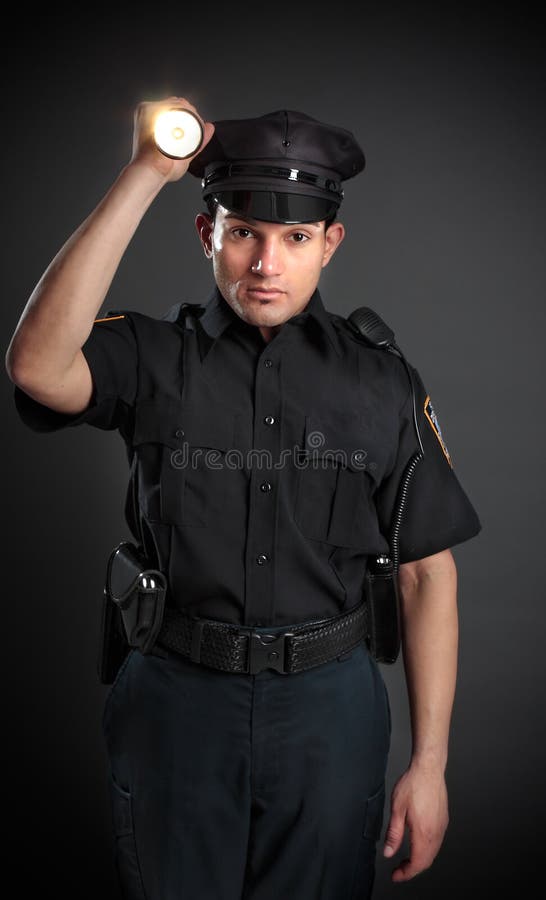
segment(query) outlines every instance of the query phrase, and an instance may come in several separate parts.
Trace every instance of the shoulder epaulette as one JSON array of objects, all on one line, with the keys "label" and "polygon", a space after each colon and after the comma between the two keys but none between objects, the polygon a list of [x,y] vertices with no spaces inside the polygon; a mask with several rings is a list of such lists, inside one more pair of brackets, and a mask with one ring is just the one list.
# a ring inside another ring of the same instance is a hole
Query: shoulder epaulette
[{"label": "shoulder epaulette", "polygon": [[109,321],[117,319],[122,319],[126,316],[120,312],[122,311],[114,310],[106,310],[106,316],[95,319],[94,323]]},{"label": "shoulder epaulette", "polygon": [[123,315],[118,315],[116,316],[112,316],[100,318],[94,320],[94,323],[96,323],[115,320],[116,319],[122,319],[126,317]]}]

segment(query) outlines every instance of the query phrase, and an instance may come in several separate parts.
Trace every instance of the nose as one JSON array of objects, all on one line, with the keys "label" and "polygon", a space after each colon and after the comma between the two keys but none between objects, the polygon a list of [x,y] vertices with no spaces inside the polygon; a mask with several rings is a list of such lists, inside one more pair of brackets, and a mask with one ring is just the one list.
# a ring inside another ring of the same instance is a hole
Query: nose
[{"label": "nose", "polygon": [[277,242],[274,238],[268,238],[262,240],[258,245],[251,266],[251,271],[264,277],[271,277],[281,274],[283,267],[281,250]]}]

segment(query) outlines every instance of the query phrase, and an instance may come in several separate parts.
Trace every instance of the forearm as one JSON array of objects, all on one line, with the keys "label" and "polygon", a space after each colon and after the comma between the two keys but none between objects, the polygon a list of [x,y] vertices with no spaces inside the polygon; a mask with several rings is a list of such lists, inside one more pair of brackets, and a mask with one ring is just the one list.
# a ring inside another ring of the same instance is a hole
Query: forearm
[{"label": "forearm", "polygon": [[412,765],[444,772],[447,760],[449,732],[456,682],[458,638],[457,597],[457,574],[452,555],[449,549],[419,562],[400,567],[400,580],[403,653],[410,709],[412,733]]},{"label": "forearm", "polygon": [[132,163],[124,168],[102,201],[73,234],[52,261],[36,286],[22,313],[6,354],[6,366],[13,380],[25,381],[35,373],[42,379],[54,379],[69,368],[76,354],[88,337],[124,253],[145,212],[165,182],[158,173],[143,165]]}]

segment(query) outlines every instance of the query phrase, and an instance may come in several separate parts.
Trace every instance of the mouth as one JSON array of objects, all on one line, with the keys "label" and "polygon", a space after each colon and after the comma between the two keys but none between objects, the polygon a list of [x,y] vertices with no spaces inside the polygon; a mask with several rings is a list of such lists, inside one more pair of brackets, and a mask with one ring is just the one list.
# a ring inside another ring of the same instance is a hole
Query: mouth
[{"label": "mouth", "polygon": [[280,295],[286,293],[279,288],[275,287],[249,287],[247,289],[247,293],[257,298],[264,299],[270,299]]}]

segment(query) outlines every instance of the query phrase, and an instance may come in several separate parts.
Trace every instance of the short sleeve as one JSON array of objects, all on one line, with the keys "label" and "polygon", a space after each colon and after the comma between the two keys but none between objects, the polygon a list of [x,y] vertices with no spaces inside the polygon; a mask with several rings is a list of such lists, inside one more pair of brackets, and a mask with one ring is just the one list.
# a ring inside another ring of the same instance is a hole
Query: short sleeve
[{"label": "short sleeve", "polygon": [[395,526],[398,534],[399,562],[403,563],[423,558],[451,547],[477,535],[481,529],[479,518],[454,471],[453,464],[436,412],[419,374],[414,368],[410,366],[415,392],[415,411],[424,453],[421,454],[414,423],[412,390],[409,390],[400,412],[399,443],[394,466],[378,489],[376,501],[381,531],[391,539]]},{"label": "short sleeve", "polygon": [[138,379],[138,354],[137,343],[130,315],[113,313],[94,321],[91,333],[81,349],[88,363],[93,381],[93,390],[89,406],[80,414],[64,414],[41,404],[16,385],[14,389],[14,400],[17,412],[25,425],[36,432],[50,432],[85,423],[106,430],[121,428],[126,425],[135,403]]}]

